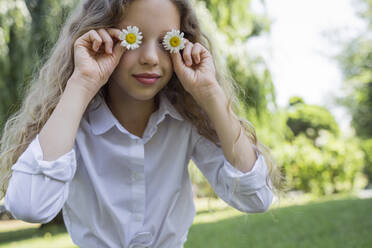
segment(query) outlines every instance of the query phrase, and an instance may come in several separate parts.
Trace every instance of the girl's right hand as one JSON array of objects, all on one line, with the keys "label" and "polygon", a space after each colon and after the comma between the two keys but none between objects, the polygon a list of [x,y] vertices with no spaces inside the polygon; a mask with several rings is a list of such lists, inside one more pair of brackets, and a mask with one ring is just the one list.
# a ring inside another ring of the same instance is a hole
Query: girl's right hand
[{"label": "girl's right hand", "polygon": [[74,44],[74,71],[72,76],[79,79],[78,82],[84,88],[94,95],[98,92],[101,87],[107,82],[110,76],[119,62],[122,55],[126,49],[126,48],[120,45],[121,42],[119,38],[120,30],[113,28],[104,29],[102,28],[97,31],[93,30],[88,31],[77,39]]}]

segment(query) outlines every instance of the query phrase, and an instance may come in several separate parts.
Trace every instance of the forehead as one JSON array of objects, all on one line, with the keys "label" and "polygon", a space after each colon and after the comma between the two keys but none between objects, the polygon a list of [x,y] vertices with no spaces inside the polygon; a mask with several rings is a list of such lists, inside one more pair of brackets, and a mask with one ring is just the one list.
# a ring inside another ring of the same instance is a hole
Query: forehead
[{"label": "forehead", "polygon": [[142,34],[164,34],[172,29],[180,29],[180,15],[177,7],[172,1],[168,0],[136,0],[132,1],[126,10],[125,16],[119,25],[120,30],[129,26],[137,26]]}]

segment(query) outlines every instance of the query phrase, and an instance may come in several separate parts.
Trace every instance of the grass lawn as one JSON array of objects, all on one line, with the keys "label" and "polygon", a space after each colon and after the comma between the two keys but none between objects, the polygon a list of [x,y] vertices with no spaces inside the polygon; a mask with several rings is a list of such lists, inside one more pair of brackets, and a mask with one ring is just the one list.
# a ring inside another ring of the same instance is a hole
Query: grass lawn
[{"label": "grass lawn", "polygon": [[[372,198],[366,199],[360,199],[353,196],[331,196],[325,198],[314,200],[302,198],[302,202],[296,202],[282,201],[280,208],[274,205],[266,213],[250,214],[245,214],[230,207],[220,200],[216,201],[205,201],[201,200],[196,202],[197,213],[184,248],[207,248],[211,247],[216,248],[283,247],[288,248],[292,247],[327,248],[338,247],[353,248],[372,247]],[[60,248],[75,247],[67,233],[63,228],[53,227],[41,231],[34,227],[22,229],[7,230],[0,226],[0,248],[44,248]]]}]

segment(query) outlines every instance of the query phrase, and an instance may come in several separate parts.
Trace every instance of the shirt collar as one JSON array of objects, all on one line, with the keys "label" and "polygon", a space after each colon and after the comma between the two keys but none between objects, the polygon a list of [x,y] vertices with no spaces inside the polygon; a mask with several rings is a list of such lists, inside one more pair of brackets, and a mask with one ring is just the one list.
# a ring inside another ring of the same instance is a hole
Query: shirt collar
[{"label": "shirt collar", "polygon": [[[115,125],[116,125],[118,129],[124,131],[122,132],[127,132],[122,126],[112,113],[105,101],[98,93],[94,98],[93,107],[88,112],[90,125],[94,134],[97,135],[103,134]],[[159,96],[160,103],[159,104],[159,109],[150,116],[149,124],[158,124],[164,119],[166,114],[168,114],[175,119],[183,121],[184,119],[170,102],[164,93],[160,91]]]}]

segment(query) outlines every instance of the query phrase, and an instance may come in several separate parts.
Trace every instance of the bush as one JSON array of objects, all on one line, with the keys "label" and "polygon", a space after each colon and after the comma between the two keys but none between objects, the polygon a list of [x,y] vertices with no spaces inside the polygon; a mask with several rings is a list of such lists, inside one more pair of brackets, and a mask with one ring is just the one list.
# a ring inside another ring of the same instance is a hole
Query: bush
[{"label": "bush", "polygon": [[332,134],[325,130],[321,130],[319,138],[315,139],[315,144],[303,134],[301,134],[294,138],[293,143],[286,143],[274,151],[279,164],[283,166],[283,172],[285,176],[287,185],[294,190],[300,190],[318,195],[325,195],[335,193],[344,193],[359,189],[364,188],[367,183],[366,177],[363,175],[364,161],[364,154],[360,148],[359,140],[355,138],[337,138]]}]

